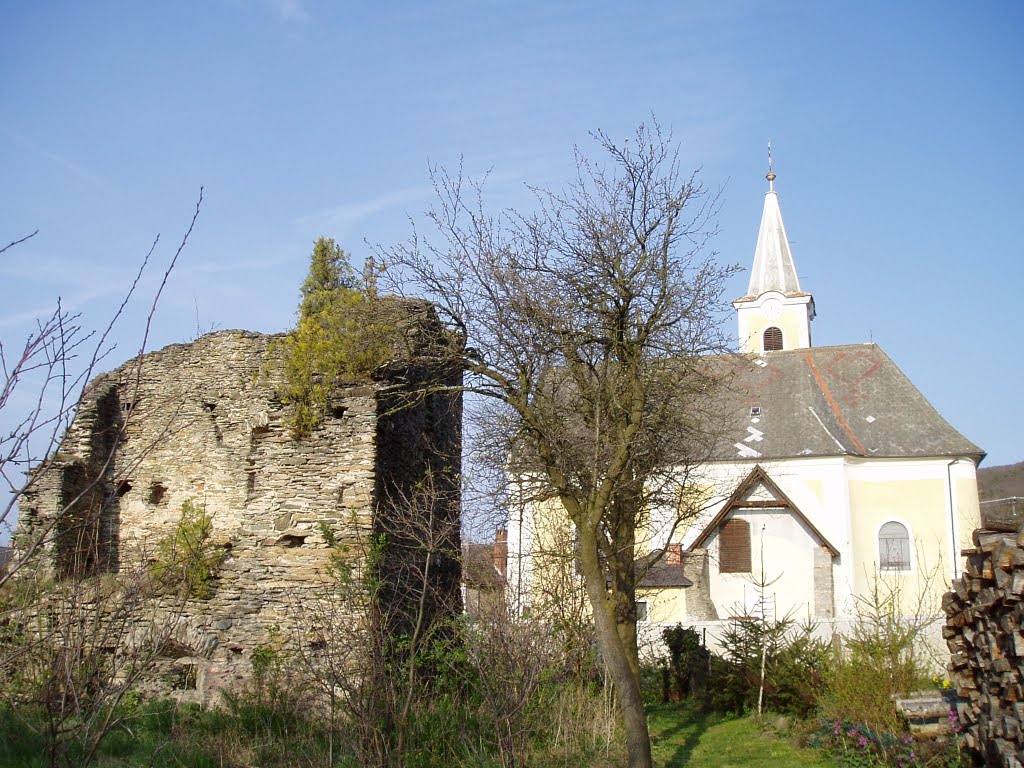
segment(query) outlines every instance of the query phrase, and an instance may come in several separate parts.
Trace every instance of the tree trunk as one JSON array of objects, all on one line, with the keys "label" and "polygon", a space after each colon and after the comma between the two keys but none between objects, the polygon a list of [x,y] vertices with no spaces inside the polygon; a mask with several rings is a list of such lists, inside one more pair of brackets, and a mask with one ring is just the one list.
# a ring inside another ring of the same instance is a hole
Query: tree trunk
[{"label": "tree trunk", "polygon": [[593,611],[597,640],[610,676],[617,694],[624,724],[629,768],[652,768],[651,746],[647,721],[638,675],[634,673],[635,660],[630,660],[628,650],[622,641],[615,618],[615,611],[608,594],[605,574],[598,558],[596,539],[593,531],[579,529],[580,547],[579,559],[586,589]]},{"label": "tree trunk", "polygon": [[639,686],[640,678],[639,653],[637,630],[637,625],[635,617],[623,617],[619,615],[616,621],[616,630],[633,674],[636,678]]},{"label": "tree trunk", "polygon": [[[611,520],[614,530],[612,538],[615,544],[614,549],[605,555],[610,573],[610,598],[616,624],[616,630],[639,686],[640,676],[636,605],[636,584],[637,580],[635,560],[636,544],[636,526],[639,519],[641,502],[629,488],[619,491],[613,505]],[[630,477],[630,486],[635,482],[635,478]]]}]

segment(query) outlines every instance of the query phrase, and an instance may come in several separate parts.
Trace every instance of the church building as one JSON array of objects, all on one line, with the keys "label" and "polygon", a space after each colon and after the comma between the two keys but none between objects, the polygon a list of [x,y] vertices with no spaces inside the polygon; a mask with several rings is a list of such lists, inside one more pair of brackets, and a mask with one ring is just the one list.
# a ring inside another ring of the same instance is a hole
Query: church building
[{"label": "church building", "polygon": [[701,476],[709,495],[705,511],[669,541],[651,542],[681,564],[687,586],[643,590],[641,614],[651,623],[718,621],[746,613],[815,622],[849,619],[874,590],[900,595],[905,613],[940,613],[940,598],[961,567],[960,554],[980,520],[975,468],[985,453],[947,423],[881,348],[873,343],[812,347],[813,295],[802,290],[782,218],[774,172],[770,171],[747,294],[735,301],[741,352],[751,364],[738,366],[735,384],[723,393],[726,422],[716,452]]},{"label": "church building", "polygon": [[[810,326],[816,315],[814,296],[802,290],[781,214],[774,172],[770,171],[747,294],[733,302],[737,314],[740,354],[726,364],[735,367],[733,381],[719,396],[724,420],[715,452],[701,470],[696,484],[703,501],[699,515],[673,526],[678,510],[652,510],[647,547],[663,556],[641,581],[636,603],[642,634],[657,640],[662,627],[680,624],[707,628],[709,644],[730,618],[749,615],[816,623],[820,631],[845,631],[862,601],[877,592],[898,597],[905,616],[940,616],[940,598],[961,568],[961,553],[980,521],[976,468],[985,453],[947,423],[880,347],[873,342],[814,348]],[[530,583],[529,543],[535,535],[527,519],[512,520],[508,529],[510,585]],[[515,558],[516,541],[524,545],[520,551],[526,558]]]}]

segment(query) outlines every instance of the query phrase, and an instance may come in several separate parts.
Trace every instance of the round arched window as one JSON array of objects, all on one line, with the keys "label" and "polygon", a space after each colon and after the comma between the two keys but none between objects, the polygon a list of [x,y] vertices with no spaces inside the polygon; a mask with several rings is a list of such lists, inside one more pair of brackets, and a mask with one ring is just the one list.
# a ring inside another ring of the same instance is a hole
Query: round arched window
[{"label": "round arched window", "polygon": [[879,566],[881,570],[888,570],[909,571],[911,566],[910,547],[910,537],[907,528],[901,523],[894,521],[890,521],[881,526],[878,536],[879,554]]}]

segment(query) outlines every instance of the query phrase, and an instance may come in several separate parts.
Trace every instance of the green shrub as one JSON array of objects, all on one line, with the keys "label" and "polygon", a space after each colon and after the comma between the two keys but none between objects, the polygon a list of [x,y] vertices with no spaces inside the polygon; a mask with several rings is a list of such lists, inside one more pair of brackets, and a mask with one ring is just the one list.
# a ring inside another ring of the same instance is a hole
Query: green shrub
[{"label": "green shrub", "polygon": [[822,711],[829,718],[859,723],[881,731],[901,731],[904,725],[898,714],[893,702],[888,671],[861,658],[847,658],[838,660],[827,676],[826,691],[822,701]]},{"label": "green shrub", "polygon": [[293,737],[308,730],[311,725],[310,719],[313,714],[309,691],[301,679],[287,668],[285,660],[279,652],[269,647],[259,646],[253,650],[250,658],[253,675],[239,690],[231,692],[225,691],[223,697],[227,711],[235,718],[243,731],[254,736],[276,739]]},{"label": "green shrub", "polygon": [[[741,713],[756,710],[763,683],[763,709],[806,717],[816,709],[825,684],[823,673],[828,667],[831,657],[830,649],[826,643],[813,637],[813,626],[797,626],[790,620],[765,621],[757,617],[745,616],[732,620],[722,639],[724,656],[712,658],[709,685],[712,706],[716,709]],[[764,656],[764,675],[762,680],[762,652]]]},{"label": "green shrub", "polygon": [[367,379],[384,363],[395,358],[405,339],[396,316],[397,304],[378,298],[372,272],[362,278],[357,277],[346,255],[333,239],[321,237],[315,243],[307,276],[302,288],[297,325],[292,331],[273,345],[271,351],[280,361],[283,371],[282,400],[290,407],[289,426],[293,439],[307,437],[321,421],[328,408],[331,394],[339,378]]},{"label": "green shrub", "polygon": [[159,584],[165,589],[181,590],[186,596],[202,599],[209,598],[213,593],[213,583],[224,558],[224,550],[213,543],[211,539],[213,529],[212,516],[190,499],[182,503],[180,517],[173,532],[158,545],[155,561],[151,565],[151,571]]},{"label": "green shrub", "polygon": [[896,712],[892,697],[930,685],[926,635],[932,620],[929,616],[904,616],[899,586],[876,578],[870,592],[859,600],[857,618],[851,633],[841,639],[842,646],[826,676],[826,691],[822,701],[823,714],[830,719],[856,722],[880,731],[901,731],[904,725]]},{"label": "green shrub", "polygon": [[707,678],[710,661],[710,652],[703,645],[699,634],[694,628],[684,628],[679,624],[663,630],[662,636],[669,653],[666,663],[671,685],[666,685],[663,695],[663,701],[685,699],[692,694],[698,699],[703,701],[707,688]]}]

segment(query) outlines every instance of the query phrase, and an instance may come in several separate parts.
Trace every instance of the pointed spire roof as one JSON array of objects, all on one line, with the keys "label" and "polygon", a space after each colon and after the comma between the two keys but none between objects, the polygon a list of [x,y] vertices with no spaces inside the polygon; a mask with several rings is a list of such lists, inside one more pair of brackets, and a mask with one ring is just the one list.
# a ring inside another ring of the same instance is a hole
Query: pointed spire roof
[{"label": "pointed spire roof", "polygon": [[787,295],[801,292],[780,209],[777,194],[774,189],[775,172],[770,169],[766,177],[769,182],[769,190],[766,194],[761,222],[759,230],[751,276],[746,297],[755,298],[768,291],[777,291]]}]

